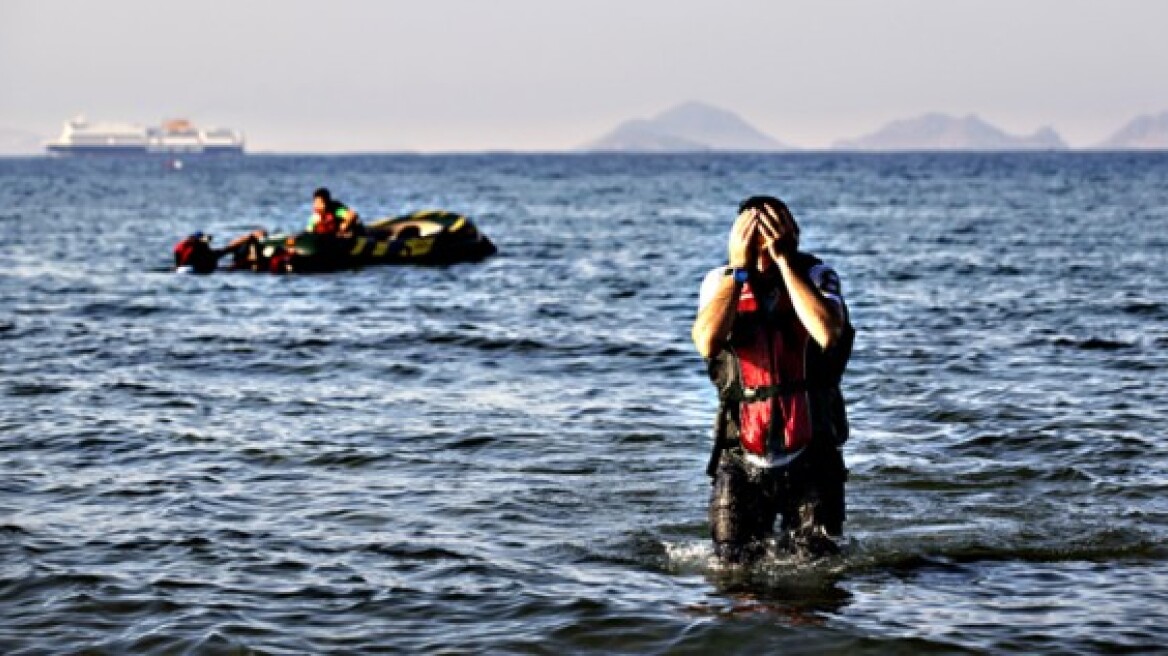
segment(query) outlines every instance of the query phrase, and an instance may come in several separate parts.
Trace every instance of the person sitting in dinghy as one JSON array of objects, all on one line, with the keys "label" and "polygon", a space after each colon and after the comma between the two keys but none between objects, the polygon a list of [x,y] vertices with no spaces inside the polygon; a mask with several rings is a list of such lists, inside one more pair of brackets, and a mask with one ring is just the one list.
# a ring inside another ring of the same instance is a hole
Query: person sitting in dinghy
[{"label": "person sitting in dinghy", "polygon": [[313,214],[307,226],[309,232],[340,237],[346,237],[362,233],[363,230],[358,213],[343,203],[332,198],[331,193],[328,188],[320,187],[313,194]]}]

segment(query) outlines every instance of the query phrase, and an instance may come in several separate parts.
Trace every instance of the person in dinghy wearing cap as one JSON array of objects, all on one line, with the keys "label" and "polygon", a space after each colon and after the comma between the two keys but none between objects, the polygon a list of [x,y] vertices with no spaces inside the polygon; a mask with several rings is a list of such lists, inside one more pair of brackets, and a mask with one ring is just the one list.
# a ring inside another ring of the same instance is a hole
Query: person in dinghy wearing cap
[{"label": "person in dinghy wearing cap", "polygon": [[838,553],[837,543],[845,518],[844,484],[847,477],[841,450],[849,432],[840,384],[855,337],[836,271],[816,257],[799,250],[799,227],[786,204],[776,197],[754,196],[742,202],[728,241],[728,265],[711,270],[703,280],[692,337],[719,395],[714,448],[707,472],[713,478],[708,517],[716,555],[728,563],[746,563],[765,553],[767,538],[775,537],[774,524],[780,518],[779,543],[794,553],[812,558]]}]

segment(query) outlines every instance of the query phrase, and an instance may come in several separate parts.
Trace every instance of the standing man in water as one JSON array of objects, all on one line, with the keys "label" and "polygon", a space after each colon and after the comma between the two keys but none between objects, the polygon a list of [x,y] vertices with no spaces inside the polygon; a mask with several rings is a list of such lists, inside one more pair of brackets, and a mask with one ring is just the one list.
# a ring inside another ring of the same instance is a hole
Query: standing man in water
[{"label": "standing man in water", "polygon": [[719,409],[715,424],[715,446],[707,473],[714,478],[708,517],[716,554],[732,564],[750,561],[764,552],[764,539],[773,534],[776,517],[781,517],[781,540],[797,554],[815,557],[839,552],[832,538],[843,534],[845,470],[841,450],[849,431],[839,384],[850,355],[854,335],[836,272],[813,255],[799,251],[799,228],[786,205],[775,197],[755,196],[742,202],[728,242],[728,266],[709,271],[701,286],[699,310],[691,332],[696,347],[708,364],[709,374],[719,393]]}]

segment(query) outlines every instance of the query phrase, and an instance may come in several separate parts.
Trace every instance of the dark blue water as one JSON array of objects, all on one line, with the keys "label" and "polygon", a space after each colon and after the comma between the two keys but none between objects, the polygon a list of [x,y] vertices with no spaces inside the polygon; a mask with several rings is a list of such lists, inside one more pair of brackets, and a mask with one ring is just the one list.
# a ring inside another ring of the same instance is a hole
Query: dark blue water
[{"label": "dark blue water", "polygon": [[[152,160],[0,160],[0,651],[7,653],[864,653],[1043,653],[1156,652],[1168,643],[1168,275],[1168,156],[1101,154],[823,156],[423,156],[191,160],[178,172]],[[803,224],[804,245],[839,269],[860,335],[845,387],[852,417],[846,556],[813,564],[777,557],[745,571],[719,569],[710,559],[705,511],[709,485],[704,473],[714,395],[688,337],[702,274],[721,261],[736,200],[755,192],[784,196]],[[178,277],[168,272],[172,242],[198,228],[223,240],[256,226],[298,228],[307,218],[310,191],[323,183],[368,218],[435,206],[471,215],[502,251],[486,263],[438,268],[382,268],[304,277],[229,274]]]}]

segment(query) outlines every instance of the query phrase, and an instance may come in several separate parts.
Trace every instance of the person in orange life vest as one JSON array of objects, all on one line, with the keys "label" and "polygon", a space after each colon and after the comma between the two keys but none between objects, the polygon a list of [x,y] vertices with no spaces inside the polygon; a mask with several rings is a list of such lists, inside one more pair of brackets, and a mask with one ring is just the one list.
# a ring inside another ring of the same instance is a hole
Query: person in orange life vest
[{"label": "person in orange life vest", "polygon": [[326,234],[334,236],[349,236],[360,233],[360,224],[358,214],[343,203],[332,198],[329,189],[321,187],[315,191],[313,197],[313,214],[307,226],[308,231],[320,234]]},{"label": "person in orange life vest", "polygon": [[786,204],[774,197],[758,196],[742,201],[728,241],[728,266],[710,270],[703,282],[692,338],[718,391],[720,404],[715,423],[715,448],[707,472],[714,479],[708,514],[715,553],[726,562],[745,563],[765,553],[766,538],[773,536],[776,517],[782,518],[779,544],[800,555],[811,557],[839,553],[834,539],[843,533],[845,470],[841,448],[849,432],[839,383],[850,355],[854,335],[836,272],[815,256],[799,251],[799,228]]}]

